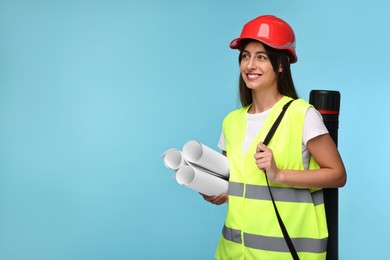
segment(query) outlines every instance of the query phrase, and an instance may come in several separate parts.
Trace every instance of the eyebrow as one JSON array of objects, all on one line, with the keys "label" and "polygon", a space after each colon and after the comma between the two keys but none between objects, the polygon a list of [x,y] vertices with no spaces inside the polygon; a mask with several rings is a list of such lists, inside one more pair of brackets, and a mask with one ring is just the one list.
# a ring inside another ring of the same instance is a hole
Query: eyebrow
[{"label": "eyebrow", "polygon": [[[264,51],[257,51],[259,52],[255,52],[255,54],[264,54],[268,55],[268,53]],[[244,49],[242,52],[245,53],[243,52],[249,53],[250,53],[250,52]]]}]

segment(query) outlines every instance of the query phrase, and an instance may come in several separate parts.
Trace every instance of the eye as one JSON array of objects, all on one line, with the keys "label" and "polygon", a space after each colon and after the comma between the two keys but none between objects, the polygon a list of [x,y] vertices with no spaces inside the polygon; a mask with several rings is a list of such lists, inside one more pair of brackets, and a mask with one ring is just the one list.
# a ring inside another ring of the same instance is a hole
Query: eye
[{"label": "eye", "polygon": [[257,59],[260,60],[267,60],[268,58],[269,57],[265,54],[259,54],[258,56],[257,54]]},{"label": "eye", "polygon": [[242,59],[249,59],[250,57],[248,53],[242,53],[241,58]]}]

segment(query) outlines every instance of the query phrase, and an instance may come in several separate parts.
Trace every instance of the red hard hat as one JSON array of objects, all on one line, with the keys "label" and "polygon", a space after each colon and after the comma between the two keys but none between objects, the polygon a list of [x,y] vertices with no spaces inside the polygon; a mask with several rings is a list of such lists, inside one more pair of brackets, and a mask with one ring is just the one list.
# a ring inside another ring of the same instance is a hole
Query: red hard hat
[{"label": "red hard hat", "polygon": [[240,37],[233,40],[230,44],[230,48],[234,49],[238,49],[241,41],[244,39],[253,39],[261,42],[273,48],[281,50],[285,50],[289,51],[290,55],[290,63],[295,63],[297,60],[297,56],[295,50],[295,36],[293,31],[289,24],[277,17],[270,15],[263,15],[265,16],[260,16],[252,20],[245,24],[242,30]]}]

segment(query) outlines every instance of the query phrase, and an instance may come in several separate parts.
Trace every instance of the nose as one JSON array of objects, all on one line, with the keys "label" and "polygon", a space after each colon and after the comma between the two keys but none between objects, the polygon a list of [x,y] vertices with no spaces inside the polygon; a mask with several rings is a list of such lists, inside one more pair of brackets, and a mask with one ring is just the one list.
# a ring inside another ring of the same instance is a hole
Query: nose
[{"label": "nose", "polygon": [[248,61],[247,65],[247,69],[250,70],[254,70],[256,67],[255,61],[253,57],[251,57]]}]

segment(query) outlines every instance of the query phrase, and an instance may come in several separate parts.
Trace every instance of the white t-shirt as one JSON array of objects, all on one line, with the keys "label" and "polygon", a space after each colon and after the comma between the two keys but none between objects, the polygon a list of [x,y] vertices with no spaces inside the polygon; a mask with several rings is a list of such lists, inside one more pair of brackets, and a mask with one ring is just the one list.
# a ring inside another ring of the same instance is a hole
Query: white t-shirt
[{"label": "white t-shirt", "polygon": [[[310,158],[310,154],[306,146],[307,142],[311,139],[320,135],[328,133],[327,129],[323,122],[321,114],[314,108],[310,107],[307,112],[305,118],[303,131],[302,142],[302,151],[303,165],[307,170]],[[266,118],[270,110],[269,109],[261,113],[255,114],[251,114],[247,113],[247,123],[246,136],[243,143],[242,148],[243,155],[257,135],[263,125]],[[226,151],[225,138],[222,131],[218,144],[218,146],[221,150]]]}]

